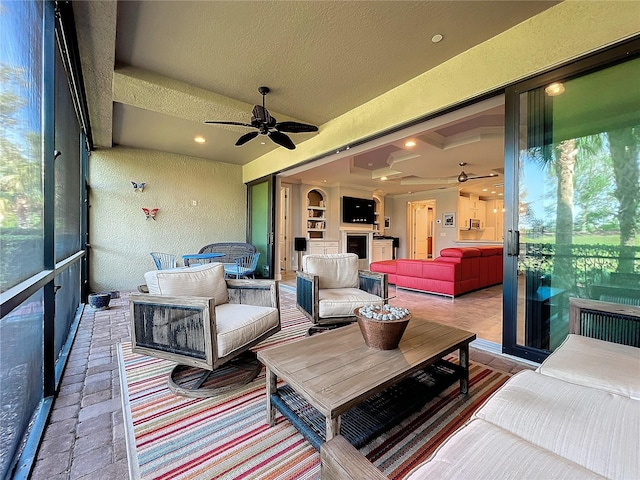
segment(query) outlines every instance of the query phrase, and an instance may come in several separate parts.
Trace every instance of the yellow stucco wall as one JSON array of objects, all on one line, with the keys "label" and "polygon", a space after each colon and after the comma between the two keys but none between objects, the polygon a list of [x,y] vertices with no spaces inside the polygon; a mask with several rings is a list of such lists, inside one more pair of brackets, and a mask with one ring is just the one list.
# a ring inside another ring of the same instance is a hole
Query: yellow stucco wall
[{"label": "yellow stucco wall", "polygon": [[[181,254],[196,253],[204,245],[220,241],[245,241],[245,217],[246,189],[242,181],[241,166],[160,152],[125,148],[113,148],[93,151],[89,161],[90,187],[90,237],[89,260],[91,267],[89,282],[91,291],[129,290],[144,282],[144,273],[155,268],[149,253],[155,251],[175,253],[182,265]],[[146,220],[142,208],[159,208],[156,221]],[[146,183],[144,192],[134,191],[130,181]]]},{"label": "yellow stucco wall", "polygon": [[246,182],[297,164],[376,133],[512,83],[639,33],[640,29],[640,1],[607,1],[567,0],[474,48],[382,95],[364,105],[320,126],[321,134],[298,145],[295,151],[274,150],[243,167],[243,178]]}]

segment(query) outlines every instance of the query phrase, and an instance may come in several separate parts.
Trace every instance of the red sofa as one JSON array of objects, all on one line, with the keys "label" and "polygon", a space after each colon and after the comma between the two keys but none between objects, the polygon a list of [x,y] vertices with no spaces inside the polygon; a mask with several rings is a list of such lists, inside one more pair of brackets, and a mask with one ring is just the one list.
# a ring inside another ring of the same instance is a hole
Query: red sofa
[{"label": "red sofa", "polygon": [[503,246],[483,246],[481,247],[449,248],[441,250],[440,256],[434,259],[424,260],[400,259],[375,262],[370,264],[370,270],[375,272],[386,273],[390,284],[394,284],[399,287],[454,297],[475,290],[502,283],[503,279]]}]

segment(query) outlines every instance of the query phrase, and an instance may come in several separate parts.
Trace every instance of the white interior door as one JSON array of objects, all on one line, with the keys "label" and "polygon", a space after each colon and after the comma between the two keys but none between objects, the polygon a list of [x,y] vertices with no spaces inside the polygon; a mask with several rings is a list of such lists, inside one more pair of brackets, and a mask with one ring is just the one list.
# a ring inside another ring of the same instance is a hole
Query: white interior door
[{"label": "white interior door", "polygon": [[279,241],[278,243],[279,247],[280,269],[283,272],[289,270],[289,252],[291,251],[290,236],[288,233],[290,227],[289,223],[290,219],[290,191],[289,187],[281,187],[280,192],[280,203],[281,207],[280,218]]}]

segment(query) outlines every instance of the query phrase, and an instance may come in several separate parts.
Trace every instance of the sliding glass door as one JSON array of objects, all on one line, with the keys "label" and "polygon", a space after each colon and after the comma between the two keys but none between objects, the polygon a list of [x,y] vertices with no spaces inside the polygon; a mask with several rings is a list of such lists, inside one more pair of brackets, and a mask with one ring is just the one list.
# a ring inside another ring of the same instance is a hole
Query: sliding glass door
[{"label": "sliding glass door", "polygon": [[265,278],[274,278],[274,263],[275,221],[275,209],[274,176],[270,176],[247,183],[247,241],[255,246],[260,254],[256,275]]},{"label": "sliding glass door", "polygon": [[560,345],[569,332],[569,297],[580,297],[624,303],[638,303],[640,299],[639,173],[640,167],[640,61],[637,42],[607,53],[610,67],[599,69],[594,58],[507,89],[505,190],[506,204],[512,207],[505,212],[506,237],[505,290],[503,347],[505,352],[539,361]]}]

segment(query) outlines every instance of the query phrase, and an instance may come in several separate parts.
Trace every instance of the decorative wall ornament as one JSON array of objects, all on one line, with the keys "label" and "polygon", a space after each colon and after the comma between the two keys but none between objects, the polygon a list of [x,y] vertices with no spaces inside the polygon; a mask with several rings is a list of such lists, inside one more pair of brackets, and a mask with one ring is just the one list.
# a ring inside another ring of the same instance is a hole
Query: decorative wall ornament
[{"label": "decorative wall ornament", "polygon": [[150,209],[143,207],[142,206],[142,211],[143,211],[146,217],[146,221],[147,220],[150,218],[154,220],[155,222],[156,218],[156,215],[159,209],[158,208]]},{"label": "decorative wall ornament", "polygon": [[137,183],[133,181],[131,181],[134,191],[138,191],[143,192],[146,183],[140,182],[142,183]]}]

